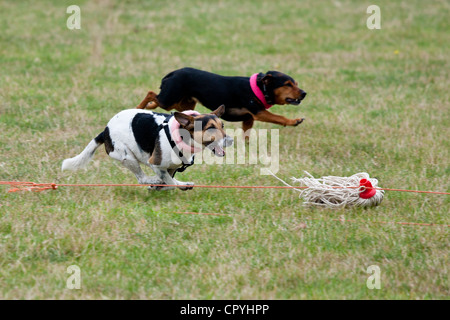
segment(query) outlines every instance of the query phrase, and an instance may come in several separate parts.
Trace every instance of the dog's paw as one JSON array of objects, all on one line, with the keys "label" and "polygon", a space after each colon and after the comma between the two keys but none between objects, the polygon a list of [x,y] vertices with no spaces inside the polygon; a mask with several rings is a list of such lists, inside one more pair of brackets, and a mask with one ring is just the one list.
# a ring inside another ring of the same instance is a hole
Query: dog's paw
[{"label": "dog's paw", "polygon": [[169,186],[149,186],[148,189],[150,191],[164,191],[171,190],[175,189],[175,187]]},{"label": "dog's paw", "polygon": [[193,189],[194,185],[194,183],[192,182],[186,182],[181,186],[179,186],[180,190],[185,191]]},{"label": "dog's paw", "polygon": [[159,189],[157,189],[161,187],[158,186],[149,186],[147,187],[148,191],[159,191]]},{"label": "dog's paw", "polygon": [[[163,180],[160,179],[155,176],[156,177],[153,177],[140,181],[141,184],[145,184],[158,185],[165,184]],[[156,191],[160,190],[161,186],[149,186],[146,188],[150,191],[152,191],[156,190]]]},{"label": "dog's paw", "polygon": [[297,126],[302,123],[305,119],[303,118],[299,118],[294,120],[295,122],[294,126]]},{"label": "dog's paw", "polygon": [[147,184],[156,184],[153,186],[149,186],[147,187],[149,191],[160,191],[165,190],[170,187],[161,186],[165,184],[163,181],[154,181],[150,183]]}]

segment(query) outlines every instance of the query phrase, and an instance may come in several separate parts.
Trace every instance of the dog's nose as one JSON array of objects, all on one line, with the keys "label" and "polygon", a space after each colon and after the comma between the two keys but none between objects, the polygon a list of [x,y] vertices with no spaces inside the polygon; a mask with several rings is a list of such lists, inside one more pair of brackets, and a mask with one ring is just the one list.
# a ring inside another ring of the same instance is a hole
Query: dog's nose
[{"label": "dog's nose", "polygon": [[301,90],[301,99],[304,99],[306,97],[307,93],[305,91]]}]

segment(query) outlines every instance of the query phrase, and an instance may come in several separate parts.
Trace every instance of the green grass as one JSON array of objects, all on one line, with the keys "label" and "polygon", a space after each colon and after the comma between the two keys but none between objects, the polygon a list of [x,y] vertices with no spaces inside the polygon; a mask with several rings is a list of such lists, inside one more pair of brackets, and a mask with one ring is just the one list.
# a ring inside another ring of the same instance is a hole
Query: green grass
[{"label": "green grass", "polygon": [[[295,129],[256,122],[255,128],[280,129],[280,178],[301,177],[304,169],[316,176],[332,175],[345,176],[364,171],[379,179],[381,187],[449,191],[449,59],[448,54],[450,5],[445,1],[378,1],[382,16],[382,30],[367,30],[367,3],[355,1],[141,1],[77,1],[81,9],[81,30],[71,31],[66,28],[66,9],[73,1],[17,1],[0,3],[0,153],[0,180],[69,183],[135,183],[135,177],[100,150],[88,170],[77,173],[60,172],[61,160],[78,154],[117,111],[137,105],[149,89],[157,90],[164,74],[187,65],[226,75],[248,75],[275,69],[293,76],[309,94],[302,106],[274,106],[273,112],[289,117],[306,117],[306,121]],[[144,188],[66,188],[38,193],[7,193],[8,187],[0,187],[0,299],[408,299],[449,299],[448,265],[449,228],[377,224],[368,221],[397,221],[450,224],[448,196],[388,192],[381,206],[369,209],[323,210],[303,207],[295,192],[283,190],[200,189],[151,193]],[[271,177],[259,175],[260,165],[195,165],[178,177],[199,184],[250,185],[278,185]],[[82,290],[66,290],[67,267],[74,264],[81,268]],[[366,268],[377,264],[381,270],[381,290],[368,290]],[[180,215],[177,211],[226,213],[230,216]],[[330,220],[342,217],[358,222],[342,223]],[[238,128],[239,124],[225,123],[227,128]]]}]

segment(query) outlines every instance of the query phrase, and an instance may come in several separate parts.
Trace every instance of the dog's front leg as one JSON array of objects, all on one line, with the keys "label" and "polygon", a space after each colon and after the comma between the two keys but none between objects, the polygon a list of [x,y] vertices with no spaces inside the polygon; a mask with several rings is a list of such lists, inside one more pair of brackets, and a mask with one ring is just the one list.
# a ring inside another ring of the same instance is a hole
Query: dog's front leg
[{"label": "dog's front leg", "polygon": [[155,166],[152,166],[152,168],[156,174],[160,177],[160,179],[164,181],[165,185],[166,184],[171,186],[163,187],[155,187],[155,190],[170,190],[175,188],[175,185],[183,191],[192,189],[194,184],[195,183],[189,182],[182,182],[175,179],[172,176],[165,168],[159,168]]},{"label": "dog's front leg", "polygon": [[285,126],[296,126],[303,122],[304,118],[290,119],[284,117],[279,115],[274,114],[266,110],[264,110],[259,112],[254,115],[254,119],[260,121],[273,123]]},{"label": "dog's front leg", "polygon": [[194,183],[192,182],[186,182],[178,181],[177,179],[173,178],[173,179],[176,183],[176,184],[180,186],[180,190],[184,191],[193,189],[194,185]]}]

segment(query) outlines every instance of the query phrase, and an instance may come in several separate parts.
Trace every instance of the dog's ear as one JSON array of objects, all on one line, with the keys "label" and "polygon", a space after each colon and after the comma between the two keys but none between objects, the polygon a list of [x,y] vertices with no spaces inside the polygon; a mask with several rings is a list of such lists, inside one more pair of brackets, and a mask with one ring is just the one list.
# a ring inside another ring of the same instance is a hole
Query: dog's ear
[{"label": "dog's ear", "polygon": [[268,86],[272,83],[273,79],[273,75],[268,72],[268,73],[264,74],[266,75],[260,80],[262,81],[264,85]]},{"label": "dog's ear", "polygon": [[222,104],[222,105],[217,108],[217,109],[210,113],[218,117],[220,117],[224,114],[225,110],[225,105]]},{"label": "dog's ear", "polygon": [[182,127],[185,127],[189,125],[194,123],[194,117],[191,116],[180,112],[175,112],[174,115],[175,119],[179,122]]}]

